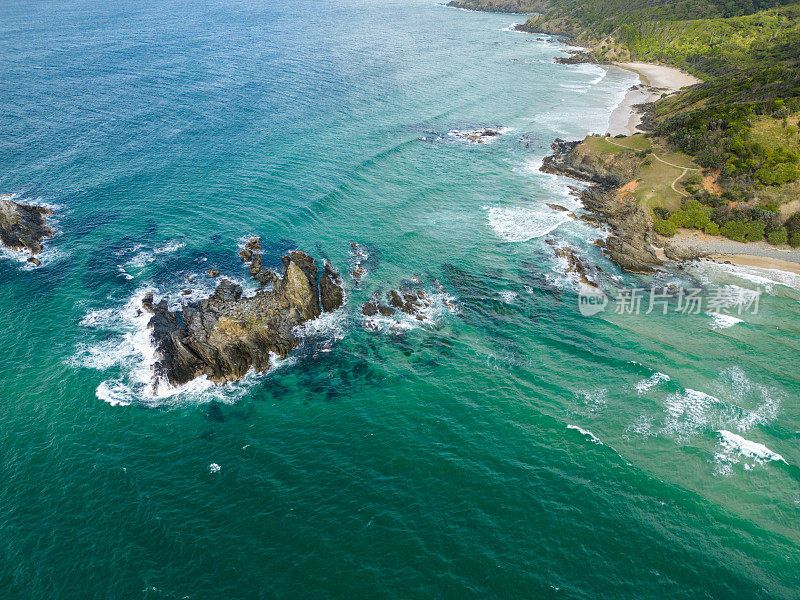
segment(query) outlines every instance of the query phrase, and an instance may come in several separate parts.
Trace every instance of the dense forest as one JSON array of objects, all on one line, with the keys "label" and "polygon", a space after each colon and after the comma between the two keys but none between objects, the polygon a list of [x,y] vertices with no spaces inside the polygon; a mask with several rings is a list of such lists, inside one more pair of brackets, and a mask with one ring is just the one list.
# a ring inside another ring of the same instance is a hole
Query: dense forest
[{"label": "dense forest", "polygon": [[483,5],[501,5],[504,11],[537,13],[519,28],[525,31],[566,36],[586,47],[593,61],[642,60],[673,65],[697,75],[704,81],[678,94],[660,100],[650,107],[648,122],[652,132],[692,156],[702,166],[717,172],[723,192],[719,198],[700,191],[689,201],[699,202],[713,222],[729,237],[754,239],[766,236],[777,243],[788,240],[800,246],[800,216],[790,218],[779,206],[798,197],[800,190],[800,135],[798,131],[800,111],[800,2],[780,0],[717,0],[669,2],[658,0],[455,0],[460,7],[488,10]]}]

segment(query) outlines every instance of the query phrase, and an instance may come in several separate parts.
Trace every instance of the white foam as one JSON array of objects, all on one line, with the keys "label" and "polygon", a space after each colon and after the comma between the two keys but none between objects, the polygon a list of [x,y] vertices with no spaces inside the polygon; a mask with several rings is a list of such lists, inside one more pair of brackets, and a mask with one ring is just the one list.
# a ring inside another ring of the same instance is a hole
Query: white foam
[{"label": "white foam", "polygon": [[570,424],[571,425],[567,425],[567,429],[575,430],[585,436],[589,438],[591,442],[599,445],[603,445],[600,439],[591,432],[580,427],[579,426]]},{"label": "white foam", "polygon": [[178,241],[170,241],[172,242],[167,242],[163,245],[153,249],[154,254],[161,254],[172,253],[184,247],[186,243]]},{"label": "white foam", "polygon": [[148,250],[144,251],[140,251],[122,265],[123,269],[126,268],[140,269],[144,267],[155,260],[155,254],[151,251]]},{"label": "white foam", "polygon": [[364,316],[362,322],[364,327],[370,330],[384,333],[395,334],[425,326],[435,325],[444,314],[452,314],[457,312],[455,298],[440,288],[436,293],[426,293],[425,298],[429,304],[422,303],[417,309],[417,315],[410,315],[400,310],[396,310],[394,314],[389,316],[378,314],[371,316]]},{"label": "white foam", "polygon": [[215,463],[211,463],[208,468],[210,473],[216,473],[220,471],[222,467],[219,464]]},{"label": "white foam", "polygon": [[705,261],[694,263],[694,268],[706,281],[735,284],[750,290],[760,289],[767,294],[793,297],[800,300],[800,275],[787,271]]},{"label": "white foam", "polygon": [[721,313],[714,313],[708,312],[707,315],[711,317],[711,328],[717,330],[729,328],[739,323],[743,322],[743,320],[734,316]]},{"label": "white foam", "polygon": [[[454,129],[447,132],[448,137],[469,143],[491,144],[503,136],[516,130],[514,128],[504,127],[492,128],[494,127],[488,127],[484,128],[471,130],[460,130]],[[486,131],[497,132],[497,135],[482,135]]]},{"label": "white foam", "polygon": [[655,426],[653,417],[646,415],[640,415],[637,420],[626,428],[626,432],[631,432],[639,435],[643,437],[656,437],[658,434]]},{"label": "white foam", "polygon": [[727,475],[731,474],[733,465],[743,462],[744,470],[752,470],[754,465],[764,465],[772,461],[780,462],[787,464],[785,459],[779,454],[769,449],[766,445],[749,440],[741,436],[726,430],[717,431],[720,449],[714,456],[714,460],[717,465],[717,473]]},{"label": "white foam", "polygon": [[733,366],[722,371],[713,385],[718,391],[716,396],[688,388],[680,392],[670,394],[665,400],[666,417],[662,431],[675,436],[679,440],[684,440],[703,431],[723,429],[734,429],[745,432],[757,425],[763,425],[775,420],[778,413],[779,402],[774,396],[773,391],[751,382],[740,368]]},{"label": "white foam", "polygon": [[[162,406],[215,400],[228,403],[235,402],[264,376],[294,364],[297,359],[292,356],[282,359],[275,353],[270,353],[270,369],[265,373],[257,373],[251,368],[241,380],[218,386],[204,375],[196,378],[183,385],[173,386],[163,380],[153,380],[153,366],[158,359],[148,326],[151,315],[142,308],[142,300],[147,293],[156,291],[149,287],[138,289],[123,306],[91,310],[80,322],[83,327],[107,333],[106,339],[90,344],[80,344],[72,361],[73,365],[111,373],[111,377],[101,382],[95,391],[97,398],[114,406],[137,404]],[[344,313],[342,309],[322,316],[295,329],[295,334],[301,337],[324,336],[329,343],[344,337]],[[216,285],[216,281],[207,278],[188,295],[182,295],[178,289],[167,295],[169,310],[178,310],[184,303],[207,297]]]},{"label": "white foam", "polygon": [[603,410],[607,404],[607,388],[598,388],[593,390],[580,390],[576,393],[582,398],[582,404],[587,408],[588,412],[595,412]]},{"label": "white foam", "polygon": [[650,377],[635,384],[636,389],[639,394],[643,394],[660,383],[670,381],[670,377],[667,375],[659,372],[655,372]]},{"label": "white foam", "polygon": [[482,206],[486,212],[489,223],[494,232],[503,240],[509,242],[525,242],[548,234],[564,223],[570,220],[566,213],[553,211],[546,207],[535,208],[513,207],[496,207]]},{"label": "white foam", "polygon": [[111,379],[106,381],[101,382],[96,389],[96,394],[97,398],[113,406],[126,406],[130,404],[131,400],[128,387],[121,379]]},{"label": "white foam", "polygon": [[498,293],[505,303],[514,304],[518,297],[518,295],[516,292],[505,290]]}]

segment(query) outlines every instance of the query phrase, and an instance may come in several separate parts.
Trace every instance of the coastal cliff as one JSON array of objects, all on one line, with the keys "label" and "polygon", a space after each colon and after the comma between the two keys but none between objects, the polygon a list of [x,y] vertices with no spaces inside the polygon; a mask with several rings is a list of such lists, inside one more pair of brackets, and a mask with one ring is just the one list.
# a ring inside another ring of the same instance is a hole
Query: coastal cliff
[{"label": "coastal cliff", "polygon": [[545,158],[541,170],[550,173],[564,175],[595,184],[579,192],[585,208],[592,214],[589,220],[608,226],[612,233],[605,241],[605,246],[610,259],[624,270],[637,273],[650,273],[663,264],[653,246],[658,243],[649,215],[634,196],[620,191],[623,185],[635,178],[645,159],[640,153],[632,151],[609,154],[594,153],[584,141],[569,142],[558,139],[551,145],[555,153]]},{"label": "coastal cliff", "polygon": [[[610,0],[599,5],[589,0],[542,0],[536,15],[516,27],[521,31],[562,36],[585,49],[556,58],[556,62],[615,64],[635,70],[630,60],[674,66],[703,80],[673,94],[654,93],[640,126],[653,134],[668,151],[679,151],[694,162],[693,170],[713,174],[713,182],[678,191],[682,203],[672,206],[652,205],[666,211],[658,215],[661,230],[667,234],[684,224],[740,242],[767,240],[771,245],[800,247],[800,212],[794,201],[800,192],[800,2],[769,0],[755,4],[742,0],[671,4],[648,0],[632,4],[624,0]],[[682,202],[691,202],[691,210],[707,213],[707,219],[684,219]],[[485,3],[480,0],[458,0],[461,6],[481,10]],[[704,207],[696,210],[695,201]],[[673,226],[660,222],[672,220]]]}]

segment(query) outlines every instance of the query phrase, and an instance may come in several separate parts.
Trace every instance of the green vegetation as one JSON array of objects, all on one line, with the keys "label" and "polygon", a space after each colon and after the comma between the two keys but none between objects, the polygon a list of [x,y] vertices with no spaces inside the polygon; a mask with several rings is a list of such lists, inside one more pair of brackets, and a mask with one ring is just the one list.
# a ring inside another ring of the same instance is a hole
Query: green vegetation
[{"label": "green vegetation", "polygon": [[653,225],[656,232],[662,235],[669,237],[674,236],[677,230],[677,227],[675,223],[669,220],[660,219],[656,217],[654,220]]},{"label": "green vegetation", "polygon": [[[666,208],[668,214],[656,215],[655,227],[666,235],[675,227],[690,227],[744,241],[767,239],[770,243],[800,245],[800,212],[791,217],[778,206],[796,199],[800,190],[800,1],[788,0],[634,0],[454,0],[460,6],[486,11],[490,5],[539,12],[521,27],[525,31],[570,36],[589,49],[590,56],[598,61],[637,60],[666,63],[696,74],[703,82],[671,96],[663,97],[652,106],[646,120],[658,140],[659,151],[642,162],[637,183],[623,186],[651,208]],[[611,153],[624,151],[611,143],[621,141],[632,150],[645,151],[651,142],[642,136],[619,139],[587,138],[593,152]],[[715,173],[710,184],[695,174],[682,178],[687,197],[676,191],[682,172],[664,162],[692,169],[696,165]],[[667,154],[664,145],[680,152]]]},{"label": "green vegetation", "polygon": [[447,5],[453,7],[481,11],[492,12],[515,13],[538,13],[548,9],[548,4],[546,1],[528,0],[451,0]]},{"label": "green vegetation", "polygon": [[669,220],[679,227],[702,229],[706,228],[711,221],[712,208],[703,205],[698,201],[693,199],[684,203],[681,209],[677,210],[670,215]]},{"label": "green vegetation", "polygon": [[721,172],[720,184],[738,195],[738,202],[762,186],[783,186],[800,178],[800,138],[796,113],[800,112],[800,4],[779,1],[757,2],[739,0],[666,4],[652,0],[551,0],[549,11],[528,21],[523,28],[530,31],[570,34],[589,47],[597,59],[635,59],[668,63],[700,75],[705,81],[681,93],[657,102],[651,115],[655,132],[694,158],[701,166]]}]

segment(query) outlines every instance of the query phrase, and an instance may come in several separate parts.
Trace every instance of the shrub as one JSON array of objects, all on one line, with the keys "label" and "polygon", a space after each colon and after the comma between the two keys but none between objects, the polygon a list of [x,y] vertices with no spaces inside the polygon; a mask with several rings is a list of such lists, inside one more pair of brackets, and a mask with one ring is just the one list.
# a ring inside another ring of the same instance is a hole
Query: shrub
[{"label": "shrub", "polygon": [[756,175],[761,182],[766,185],[782,185],[797,180],[799,175],[796,164],[788,162],[782,162],[775,165],[767,165],[757,170]]},{"label": "shrub", "polygon": [[717,224],[713,222],[709,222],[704,228],[705,233],[712,235],[720,235],[720,229]]},{"label": "shrub", "polygon": [[735,221],[731,220],[724,224],[720,229],[720,233],[724,236],[730,239],[741,242],[745,242],[747,232],[745,223],[740,221]]},{"label": "shrub", "polygon": [[796,248],[800,247],[800,233],[794,233],[789,239],[789,243],[792,247]]},{"label": "shrub", "polygon": [[764,239],[765,224],[760,222],[755,221],[751,221],[746,224],[746,235],[747,241],[759,241]]},{"label": "shrub", "polygon": [[691,199],[684,202],[683,207],[675,212],[670,216],[670,220],[678,227],[684,227],[702,229],[710,222],[711,209],[703,205],[696,199]]},{"label": "shrub", "polygon": [[778,245],[785,244],[788,239],[788,235],[785,229],[782,228],[772,232],[767,235],[767,238],[770,244],[774,245]]},{"label": "shrub", "polygon": [[[654,218],[654,228],[656,232],[667,237],[675,235],[677,228],[674,222],[667,220],[659,218]],[[800,238],[800,234],[798,237]]]},{"label": "shrub", "polygon": [[656,218],[665,220],[669,218],[670,214],[669,210],[664,207],[660,206],[655,206],[657,207],[653,207],[653,212]]}]

